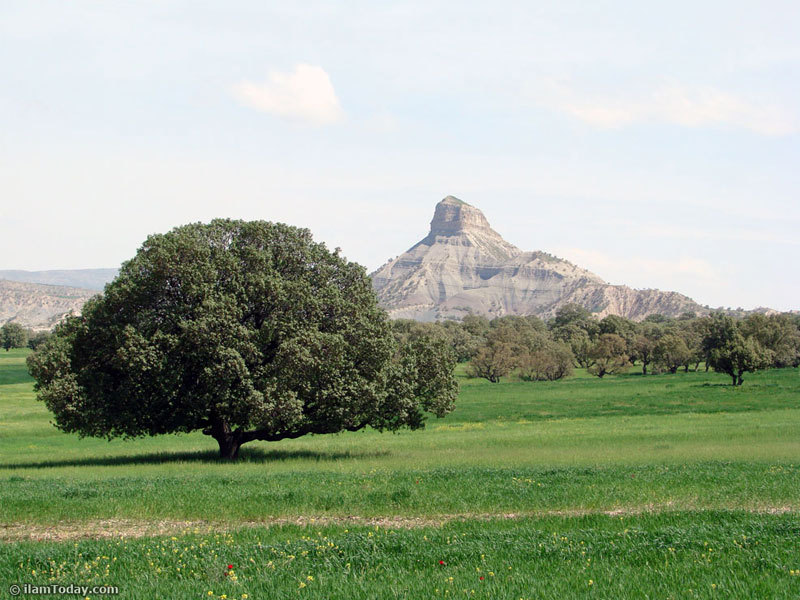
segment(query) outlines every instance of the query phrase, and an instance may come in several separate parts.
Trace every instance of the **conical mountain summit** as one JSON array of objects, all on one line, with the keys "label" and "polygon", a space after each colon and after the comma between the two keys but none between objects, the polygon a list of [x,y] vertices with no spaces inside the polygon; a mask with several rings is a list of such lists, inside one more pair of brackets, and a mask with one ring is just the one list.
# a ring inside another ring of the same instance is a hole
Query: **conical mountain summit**
[{"label": "conical mountain summit", "polygon": [[676,316],[686,311],[705,313],[705,309],[684,295],[656,290],[635,290],[624,286],[610,285],[596,275],[569,262],[541,251],[525,252],[507,242],[491,228],[488,221],[480,210],[452,196],[448,196],[437,204],[428,235],[396,259],[389,261],[371,275],[379,301],[393,318],[409,318],[426,321],[448,318],[460,318],[470,313],[493,317],[508,315],[537,315],[549,318],[564,304],[576,303],[601,316],[615,314],[638,321],[653,313]]}]

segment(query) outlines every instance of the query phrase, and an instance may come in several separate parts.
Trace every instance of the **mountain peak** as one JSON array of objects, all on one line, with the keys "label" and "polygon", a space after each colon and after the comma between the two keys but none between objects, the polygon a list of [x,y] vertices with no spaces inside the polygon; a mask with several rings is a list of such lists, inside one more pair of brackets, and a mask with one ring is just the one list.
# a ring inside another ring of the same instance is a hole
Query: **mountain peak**
[{"label": "mountain peak", "polygon": [[640,291],[608,284],[595,274],[544,252],[524,252],[506,241],[492,229],[481,211],[453,196],[447,196],[436,205],[429,235],[394,260],[388,262],[372,274],[373,285],[380,303],[392,317],[426,320],[462,317],[471,313],[492,317],[510,314],[552,316],[562,305],[577,303],[600,315],[617,314],[639,320],[652,313],[676,315],[686,310],[702,313],[703,309],[688,298],[679,294],[652,290]]},{"label": "mountain peak", "polygon": [[453,196],[448,195],[436,205],[430,231],[430,235],[452,235],[468,231],[492,231],[488,221],[480,210]]},{"label": "mountain peak", "polygon": [[449,195],[444,198],[440,203],[471,206],[467,203],[454,196]]}]

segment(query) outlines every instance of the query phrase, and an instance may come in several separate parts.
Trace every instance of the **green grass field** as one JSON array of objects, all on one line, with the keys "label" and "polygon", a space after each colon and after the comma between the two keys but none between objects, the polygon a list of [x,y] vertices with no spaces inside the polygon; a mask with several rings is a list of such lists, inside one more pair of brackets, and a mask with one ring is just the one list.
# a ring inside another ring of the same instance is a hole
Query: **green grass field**
[{"label": "green grass field", "polygon": [[[246,445],[239,463],[218,462],[214,440],[200,434],[111,442],[62,434],[52,427],[46,408],[35,400],[24,362],[26,351],[0,352],[0,483],[0,598],[11,583],[117,584],[123,598],[296,598],[420,598],[439,597],[540,598],[798,597],[800,589],[800,370],[787,368],[750,375],[741,388],[733,388],[722,374],[697,372],[642,377],[635,373],[599,380],[580,373],[567,381],[533,383],[510,380],[497,384],[463,378],[457,410],[443,420],[431,419],[425,430],[384,435],[373,431]],[[234,574],[226,576],[227,564],[234,564]]]}]

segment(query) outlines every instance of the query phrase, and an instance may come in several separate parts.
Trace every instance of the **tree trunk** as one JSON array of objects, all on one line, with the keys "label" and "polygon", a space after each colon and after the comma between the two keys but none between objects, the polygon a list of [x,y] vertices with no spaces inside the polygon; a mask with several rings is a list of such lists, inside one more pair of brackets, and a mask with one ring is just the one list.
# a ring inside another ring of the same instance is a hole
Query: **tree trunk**
[{"label": "tree trunk", "polygon": [[237,460],[240,447],[244,441],[241,431],[232,431],[228,423],[219,418],[215,418],[210,426],[202,432],[214,438],[218,443],[220,451],[220,459]]},{"label": "tree trunk", "polygon": [[689,365],[687,362],[684,366],[684,372],[687,373],[689,372]]},{"label": "tree trunk", "polygon": [[238,459],[239,450],[241,446],[241,442],[238,436],[232,435],[226,438],[216,438],[219,445],[221,459],[234,460]]},{"label": "tree trunk", "polygon": [[744,373],[740,372],[737,377],[737,380],[736,385],[741,386],[743,381],[743,374]]},{"label": "tree trunk", "polygon": [[733,374],[732,377],[732,385],[735,386],[737,385],[737,378],[735,374]]},{"label": "tree trunk", "polygon": [[642,370],[642,374],[645,375],[647,375],[647,363],[645,362],[643,362]]}]

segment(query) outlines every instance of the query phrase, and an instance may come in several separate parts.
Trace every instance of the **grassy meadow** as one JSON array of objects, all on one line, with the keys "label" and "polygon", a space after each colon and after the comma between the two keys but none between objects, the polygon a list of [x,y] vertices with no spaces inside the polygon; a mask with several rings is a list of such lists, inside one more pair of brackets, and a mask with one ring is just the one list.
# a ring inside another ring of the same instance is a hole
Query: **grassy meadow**
[{"label": "grassy meadow", "polygon": [[35,401],[22,350],[0,353],[0,585],[0,598],[11,583],[117,585],[123,598],[377,598],[481,597],[486,598],[571,598],[798,597],[800,586],[800,370],[774,370],[748,375],[743,387],[733,388],[723,374],[696,372],[643,377],[636,372],[598,379],[581,372],[566,381],[530,383],[507,379],[498,384],[463,378],[457,409],[445,419],[430,419],[425,430],[385,434],[369,431],[245,445],[239,463],[218,462],[215,441],[201,434],[107,441],[62,434],[52,426],[46,408]]}]

